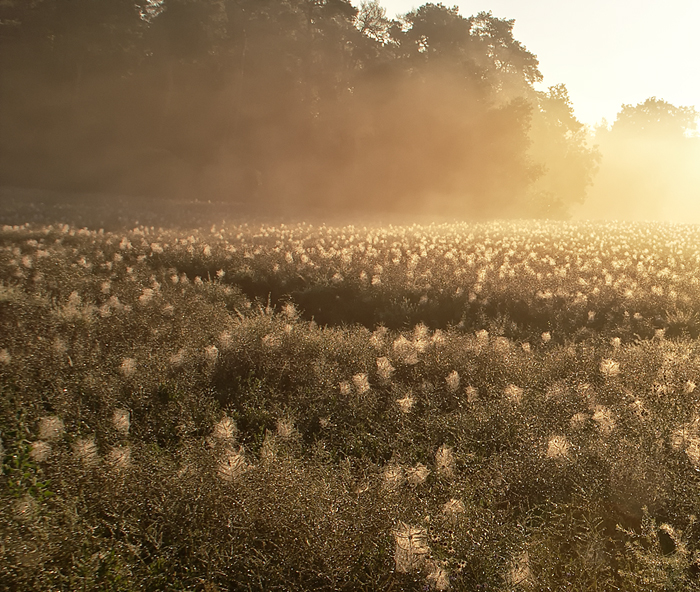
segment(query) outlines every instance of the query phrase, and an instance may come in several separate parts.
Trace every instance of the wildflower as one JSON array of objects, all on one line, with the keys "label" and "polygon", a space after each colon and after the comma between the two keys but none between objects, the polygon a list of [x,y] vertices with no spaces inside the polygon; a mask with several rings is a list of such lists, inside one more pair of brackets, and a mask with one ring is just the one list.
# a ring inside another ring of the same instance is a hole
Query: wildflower
[{"label": "wildflower", "polygon": [[339,387],[341,395],[345,396],[349,396],[352,392],[352,387],[350,383],[346,381],[347,382],[340,382]]},{"label": "wildflower", "polygon": [[438,450],[435,456],[437,473],[442,477],[450,479],[450,478],[454,477],[456,464],[452,448],[445,445],[443,445]]},{"label": "wildflower", "polygon": [[99,461],[96,445],[93,438],[85,438],[77,440],[73,447],[74,453],[78,460],[87,468],[93,467],[97,465]]},{"label": "wildflower", "polygon": [[39,441],[33,442],[30,452],[30,456],[34,461],[39,462],[43,462],[47,460],[50,455],[51,451],[51,447],[49,443],[40,439]]},{"label": "wildflower", "polygon": [[226,274],[225,270],[221,269],[220,269],[216,271],[216,276],[218,280],[222,280]]},{"label": "wildflower", "polygon": [[125,358],[122,362],[121,367],[120,365],[120,370],[123,376],[127,378],[131,377],[135,374],[136,370],[136,360],[133,358]]},{"label": "wildflower", "polygon": [[567,460],[569,457],[571,445],[565,436],[558,435],[552,437],[549,441],[546,456],[551,459],[558,460]]},{"label": "wildflower", "polygon": [[162,254],[164,251],[163,247],[158,243],[150,243],[150,248],[153,254]]},{"label": "wildflower", "polygon": [[694,381],[688,380],[685,384],[683,390],[684,394],[690,394],[694,392],[696,388],[696,384]]},{"label": "wildflower", "polygon": [[411,487],[415,487],[425,482],[427,478],[430,473],[430,471],[426,466],[421,463],[417,463],[414,467],[407,469],[406,474],[406,480]]},{"label": "wildflower", "polygon": [[387,357],[381,357],[376,360],[379,378],[384,382],[388,382],[390,380],[391,376],[395,369],[391,364]]},{"label": "wildflower", "polygon": [[619,348],[621,344],[621,339],[618,337],[616,337],[611,339],[611,344],[614,349],[618,349]]},{"label": "wildflower", "polygon": [[131,448],[128,446],[120,446],[111,448],[106,457],[107,462],[112,468],[118,472],[125,470],[130,466],[131,460]]},{"label": "wildflower", "polygon": [[40,439],[52,442],[58,441],[62,437],[64,430],[64,423],[58,416],[49,416],[48,417],[44,417],[39,420],[38,433]]},{"label": "wildflower", "polygon": [[130,412],[126,409],[116,409],[113,414],[112,419],[112,423],[114,427],[118,432],[124,436],[128,434],[130,427]]},{"label": "wildflower", "polygon": [[600,366],[600,370],[603,375],[607,378],[618,376],[620,373],[620,368],[619,363],[609,358],[601,360]]},{"label": "wildflower", "polygon": [[551,340],[551,333],[549,332],[543,332],[541,336],[541,339],[544,344],[549,343]]},{"label": "wildflower", "polygon": [[241,446],[238,451],[228,450],[220,461],[217,468],[217,473],[220,478],[227,482],[234,482],[248,470],[249,466],[245,460],[243,448]]},{"label": "wildflower", "polygon": [[523,342],[521,345],[523,351],[527,353],[530,353],[531,349],[531,347],[529,343],[527,342]]},{"label": "wildflower", "polygon": [[454,394],[458,391],[460,384],[460,377],[457,371],[453,370],[446,378],[446,384],[448,392]]},{"label": "wildflower", "polygon": [[0,350],[0,364],[4,365],[8,365],[11,361],[11,356],[7,348],[4,348]]},{"label": "wildflower", "polygon": [[398,527],[394,532],[395,542],[395,557],[396,571],[400,573],[407,573],[419,569],[430,551],[427,542],[427,534],[426,530],[420,527],[411,526],[405,523],[401,522]]}]

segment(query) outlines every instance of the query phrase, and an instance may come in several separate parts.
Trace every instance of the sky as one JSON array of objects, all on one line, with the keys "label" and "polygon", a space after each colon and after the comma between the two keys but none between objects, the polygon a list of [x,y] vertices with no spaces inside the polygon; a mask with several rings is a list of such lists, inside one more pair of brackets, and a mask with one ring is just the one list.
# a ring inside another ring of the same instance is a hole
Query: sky
[{"label": "sky", "polygon": [[[458,6],[463,17],[490,10],[498,18],[515,19],[514,37],[537,56],[544,79],[540,90],[562,82],[567,86],[578,120],[591,126],[599,124],[604,117],[611,124],[624,103],[635,105],[653,96],[677,106],[693,106],[700,110],[700,0],[624,0],[464,0],[442,2],[447,6]],[[427,2],[412,0],[379,0],[390,18],[403,14]],[[362,0],[352,0],[357,7]]]}]

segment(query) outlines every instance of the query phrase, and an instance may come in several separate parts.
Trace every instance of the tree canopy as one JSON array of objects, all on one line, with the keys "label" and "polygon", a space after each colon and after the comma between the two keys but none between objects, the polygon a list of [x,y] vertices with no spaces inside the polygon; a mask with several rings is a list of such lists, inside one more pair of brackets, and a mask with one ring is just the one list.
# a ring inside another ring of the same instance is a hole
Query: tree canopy
[{"label": "tree canopy", "polygon": [[569,205],[584,198],[597,158],[574,115],[564,86],[543,93],[535,91],[534,84],[541,81],[537,58],[513,37],[513,21],[497,18],[487,11],[468,18],[441,4],[428,3],[393,21],[375,0],[356,8],[347,0],[78,0],[8,0],[0,5],[0,45],[4,107],[0,116],[0,177],[1,183],[94,191],[119,191],[146,195],[201,197],[294,210],[302,206],[366,211],[431,212],[468,216],[527,215],[565,216]]}]

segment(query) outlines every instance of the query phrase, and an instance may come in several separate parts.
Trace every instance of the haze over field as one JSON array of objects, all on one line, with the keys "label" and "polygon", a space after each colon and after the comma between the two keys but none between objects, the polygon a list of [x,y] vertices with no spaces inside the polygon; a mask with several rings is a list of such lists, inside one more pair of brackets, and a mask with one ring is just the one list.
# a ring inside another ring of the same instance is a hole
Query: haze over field
[{"label": "haze over field", "polygon": [[[163,199],[228,203],[233,214],[249,211],[298,219],[358,216],[409,219],[565,218],[570,217],[699,221],[698,186],[697,87],[694,78],[669,75],[696,62],[697,42],[677,28],[659,31],[649,10],[631,12],[593,2],[584,9],[541,2],[523,4],[498,0],[487,6],[460,4],[461,8],[428,3],[414,9],[409,3],[387,2],[388,12],[377,2],[289,0],[119,0],[101,8],[90,0],[76,2],[7,0],[0,8],[0,88],[4,102],[0,120],[0,183],[4,186]],[[677,20],[690,23],[697,8],[676,3]],[[671,33],[672,56],[659,43]],[[604,113],[609,123],[594,125]]]}]

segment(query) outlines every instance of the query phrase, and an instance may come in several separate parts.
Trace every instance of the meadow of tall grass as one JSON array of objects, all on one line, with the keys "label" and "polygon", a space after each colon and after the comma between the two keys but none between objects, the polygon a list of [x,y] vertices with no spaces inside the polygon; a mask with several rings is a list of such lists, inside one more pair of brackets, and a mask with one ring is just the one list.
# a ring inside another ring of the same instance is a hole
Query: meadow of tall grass
[{"label": "meadow of tall grass", "polygon": [[56,225],[7,225],[0,230],[0,534],[0,590],[551,590],[690,591],[700,589],[700,318],[700,235],[692,225],[495,222],[424,226],[223,225],[188,231],[141,226],[121,232]]}]

